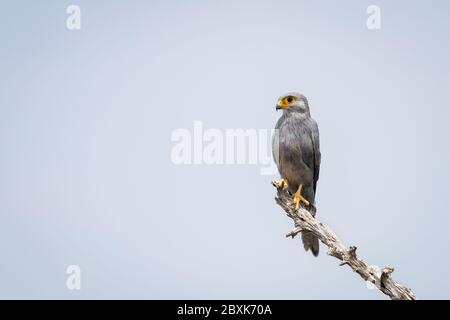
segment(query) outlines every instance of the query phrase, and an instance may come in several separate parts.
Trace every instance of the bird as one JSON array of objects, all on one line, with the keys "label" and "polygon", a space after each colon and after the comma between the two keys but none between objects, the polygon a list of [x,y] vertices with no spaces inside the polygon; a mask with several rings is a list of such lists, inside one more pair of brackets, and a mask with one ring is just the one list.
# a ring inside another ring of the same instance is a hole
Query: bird
[{"label": "bird", "polygon": [[[293,201],[296,210],[301,206],[308,210],[314,217],[316,213],[315,198],[320,169],[321,157],[319,138],[319,130],[316,121],[311,117],[309,105],[307,98],[303,94],[296,92],[289,92],[279,97],[276,106],[276,110],[282,110],[282,114],[276,124],[272,142],[272,149],[273,157],[278,169],[281,179],[277,181],[284,189],[288,189],[289,193],[293,196]],[[306,251],[311,250],[312,254],[317,257],[319,253],[319,239],[311,232],[307,231],[303,231],[301,235],[304,247]]]}]

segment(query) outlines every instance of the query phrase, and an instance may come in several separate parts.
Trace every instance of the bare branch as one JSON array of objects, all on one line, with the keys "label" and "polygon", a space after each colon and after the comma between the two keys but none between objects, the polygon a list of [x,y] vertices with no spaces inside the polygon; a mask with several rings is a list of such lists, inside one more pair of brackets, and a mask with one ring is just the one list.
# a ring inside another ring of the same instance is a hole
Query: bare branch
[{"label": "bare branch", "polygon": [[374,285],[382,292],[394,300],[415,300],[416,297],[412,290],[404,286],[392,279],[391,275],[394,270],[392,267],[386,267],[382,270],[378,267],[369,265],[356,255],[356,247],[352,246],[348,248],[343,245],[332,230],[328,226],[321,223],[317,220],[304,208],[300,208],[296,210],[292,201],[292,196],[276,181],[271,182],[277,189],[277,195],[275,199],[278,205],[280,205],[286,213],[294,222],[294,228],[285,237],[294,237],[302,231],[309,231],[319,238],[321,242],[329,248],[328,255],[329,255],[341,260],[340,266],[347,265],[362,277],[365,281],[369,281]]}]

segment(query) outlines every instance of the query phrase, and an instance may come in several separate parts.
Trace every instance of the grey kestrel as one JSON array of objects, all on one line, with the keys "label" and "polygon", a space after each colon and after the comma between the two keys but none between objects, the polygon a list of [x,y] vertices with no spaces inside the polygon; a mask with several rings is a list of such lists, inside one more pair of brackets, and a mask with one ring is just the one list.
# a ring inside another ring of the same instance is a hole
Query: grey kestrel
[{"label": "grey kestrel", "polygon": [[[293,195],[293,199],[296,209],[301,205],[307,209],[314,217],[316,212],[315,201],[316,188],[319,175],[321,156],[319,144],[319,132],[317,124],[311,116],[308,102],[305,96],[299,93],[291,92],[280,97],[275,108],[284,112],[276,124],[276,131],[273,137],[272,148],[274,159],[277,165],[281,178],[280,182]],[[311,250],[314,256],[317,256],[319,252],[319,240],[310,232],[302,232],[302,238],[305,250]]]}]

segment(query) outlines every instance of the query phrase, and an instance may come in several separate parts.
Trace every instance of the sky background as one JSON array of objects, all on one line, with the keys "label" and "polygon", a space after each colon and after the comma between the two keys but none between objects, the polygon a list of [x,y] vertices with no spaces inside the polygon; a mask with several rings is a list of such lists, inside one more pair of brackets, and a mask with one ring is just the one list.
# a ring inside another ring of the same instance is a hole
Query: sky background
[{"label": "sky background", "polygon": [[[450,214],[450,125],[450,1],[443,1],[209,1],[0,1],[0,298],[84,298],[217,299],[387,299],[380,291],[368,289],[365,283],[346,266],[339,268],[337,259],[327,256],[323,244],[318,259],[304,252],[300,240],[284,238],[293,225],[273,200],[275,191],[269,182],[278,176],[261,175],[259,165],[175,165],[171,160],[171,133],[178,128],[192,129],[194,120],[202,121],[205,128],[272,129],[279,116],[274,107],[278,96],[289,91],[300,91],[309,98],[312,116],[318,121],[321,136],[322,164],[317,197],[317,218],[331,226],[345,244],[358,246],[358,253],[370,264],[395,266],[394,278],[412,289],[420,299],[450,298]],[[71,3],[81,6],[81,30],[66,29],[66,9]],[[366,29],[366,8],[373,3],[381,7],[381,30]],[[81,266],[81,290],[66,289],[66,267],[73,264]]]}]

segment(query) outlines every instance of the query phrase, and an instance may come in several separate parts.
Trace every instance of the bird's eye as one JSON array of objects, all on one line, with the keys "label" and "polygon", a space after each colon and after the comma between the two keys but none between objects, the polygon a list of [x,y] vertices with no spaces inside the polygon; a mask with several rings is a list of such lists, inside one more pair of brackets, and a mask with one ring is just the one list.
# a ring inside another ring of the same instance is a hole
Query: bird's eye
[{"label": "bird's eye", "polygon": [[287,96],[289,97],[285,98],[285,101],[288,103],[286,104],[290,104],[296,101],[295,97],[291,96]]}]

